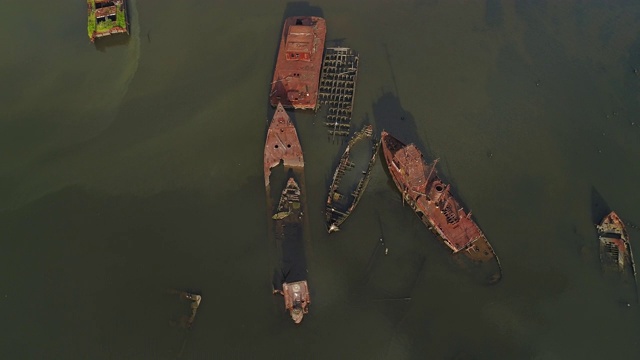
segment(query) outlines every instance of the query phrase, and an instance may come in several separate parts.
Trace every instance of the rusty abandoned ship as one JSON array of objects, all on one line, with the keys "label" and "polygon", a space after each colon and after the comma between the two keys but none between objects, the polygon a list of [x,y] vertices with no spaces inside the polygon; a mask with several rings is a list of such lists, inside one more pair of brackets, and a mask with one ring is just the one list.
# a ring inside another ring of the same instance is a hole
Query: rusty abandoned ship
[{"label": "rusty abandoned ship", "polygon": [[88,26],[87,24],[88,35],[92,43],[96,38],[121,33],[129,33],[129,26],[127,17],[126,0],[87,0],[87,4]]},{"label": "rusty abandoned ship", "polygon": [[310,296],[306,277],[307,273],[302,232],[303,222],[303,216],[300,187],[293,177],[289,177],[280,199],[276,212],[272,217],[274,224],[276,242],[280,259],[281,268],[275,273],[273,285],[274,287],[273,294],[280,294],[284,296],[285,309],[288,310],[294,322],[298,324],[302,321],[303,317],[309,310]]},{"label": "rusty abandoned ship", "polygon": [[270,182],[271,169],[282,162],[285,167],[296,168],[303,168],[304,162],[302,150],[296,130],[288,115],[280,102],[277,107],[268,129],[266,139],[264,151],[264,168],[265,186],[268,187]]},{"label": "rusty abandoned ship", "polygon": [[315,110],[317,106],[319,79],[322,64],[323,52],[326,34],[326,23],[323,18],[311,16],[296,16],[285,19],[269,96],[271,105],[275,107],[279,102],[286,108]]},{"label": "rusty abandoned ship", "polygon": [[451,193],[451,186],[445,183],[438,177],[436,169],[437,160],[431,164],[427,164],[418,148],[413,144],[406,145],[383,130],[381,137],[383,152],[388,169],[396,186],[401,193],[404,202],[410,206],[425,225],[431,230],[456,254],[465,255],[462,263],[468,265],[472,264],[480,267],[478,275],[482,276],[490,284],[497,283],[501,278],[501,268],[496,254],[478,225],[471,218],[471,213],[466,213]]},{"label": "rusty abandoned ship", "polygon": [[638,297],[635,265],[627,231],[623,222],[615,212],[612,211],[604,217],[599,225],[596,225],[599,239],[599,245],[600,259],[603,270],[608,274],[617,274],[622,282],[621,285],[627,288],[626,295],[633,292],[637,303]]},{"label": "rusty abandoned ship", "polygon": [[376,157],[378,151],[379,143],[373,136],[373,126],[367,125],[350,139],[335,171],[329,189],[325,213],[327,225],[327,229],[329,233],[338,231],[340,226],[354,210],[364,192],[369,180],[372,168],[375,163]]}]

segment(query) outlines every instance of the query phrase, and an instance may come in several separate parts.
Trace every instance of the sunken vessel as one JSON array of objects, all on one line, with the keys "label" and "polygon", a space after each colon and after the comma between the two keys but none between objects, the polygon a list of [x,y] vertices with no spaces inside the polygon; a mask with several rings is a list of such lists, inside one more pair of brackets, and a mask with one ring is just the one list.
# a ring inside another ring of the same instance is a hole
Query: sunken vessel
[{"label": "sunken vessel", "polygon": [[127,17],[126,0],[87,0],[87,7],[88,23],[87,25],[88,35],[92,43],[96,38],[121,33],[129,33],[129,26]]},{"label": "sunken vessel", "polygon": [[296,16],[285,19],[269,96],[271,105],[275,107],[279,102],[286,108],[316,110],[317,106],[319,79],[322,64],[323,52],[326,35],[326,23],[323,18],[312,16]]},{"label": "sunken vessel", "polygon": [[303,227],[303,216],[300,187],[293,177],[290,177],[281,195],[276,212],[272,217],[274,224],[275,237],[280,259],[281,268],[275,272],[273,283],[273,294],[280,294],[284,296],[284,305],[294,322],[298,324],[302,321],[303,316],[309,312],[310,297],[308,285],[306,280],[307,272],[302,231]]},{"label": "sunken vessel", "polygon": [[437,160],[430,164],[425,161],[421,152],[414,144],[406,145],[385,131],[383,131],[381,137],[381,144],[388,170],[397,188],[401,193],[403,202],[411,207],[423,223],[440,238],[443,243],[456,255],[456,259],[464,265],[474,265],[475,272],[491,284],[496,283],[502,278],[501,269],[498,258],[483,232],[471,217],[471,212],[466,213],[451,192],[451,186],[443,181],[438,175],[436,170]]},{"label": "sunken vessel", "polygon": [[606,275],[615,275],[620,281],[620,285],[627,288],[626,294],[633,292],[635,300],[638,303],[638,295],[636,277],[636,271],[628,234],[624,223],[614,211],[610,211],[596,227],[599,239],[599,246],[600,260],[602,268]]},{"label": "sunken vessel", "polygon": [[373,126],[367,125],[361,130],[353,135],[346,147],[342,155],[334,173],[327,198],[325,214],[328,233],[338,231],[341,225],[353,211],[358,203],[364,192],[369,180],[372,169],[375,163],[379,145],[379,141],[373,136]]}]

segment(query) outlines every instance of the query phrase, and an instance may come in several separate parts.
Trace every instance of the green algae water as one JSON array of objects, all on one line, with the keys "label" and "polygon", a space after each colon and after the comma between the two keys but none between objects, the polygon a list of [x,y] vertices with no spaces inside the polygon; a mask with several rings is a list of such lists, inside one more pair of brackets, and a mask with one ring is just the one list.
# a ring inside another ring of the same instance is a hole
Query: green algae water
[{"label": "green algae water", "polygon": [[[1,359],[143,359],[260,358],[475,359],[637,359],[640,355],[640,307],[601,276],[594,225],[606,204],[626,221],[638,263],[640,258],[640,205],[640,3],[633,1],[317,1],[312,3],[276,1],[128,1],[132,35],[87,41],[85,2],[62,2],[53,7],[31,2],[8,0],[0,4],[2,54],[0,60],[0,297]],[[268,105],[268,93],[284,16],[296,14],[321,15],[327,20],[327,46],[352,46],[361,59],[352,124],[355,130],[366,124],[418,145],[428,159],[440,158],[439,170],[488,237],[503,265],[503,280],[490,288],[476,283],[450,259],[447,251],[404,204],[378,160],[361,203],[336,234],[327,235],[323,210],[331,177],[344,145],[328,136],[320,114],[291,112],[304,150],[308,279],[312,302],[301,326],[295,326],[284,309],[281,297],[271,295],[272,253],[262,167],[264,139],[273,110]],[[190,331],[172,325],[190,306],[171,292],[175,289],[199,292],[204,297]]]}]

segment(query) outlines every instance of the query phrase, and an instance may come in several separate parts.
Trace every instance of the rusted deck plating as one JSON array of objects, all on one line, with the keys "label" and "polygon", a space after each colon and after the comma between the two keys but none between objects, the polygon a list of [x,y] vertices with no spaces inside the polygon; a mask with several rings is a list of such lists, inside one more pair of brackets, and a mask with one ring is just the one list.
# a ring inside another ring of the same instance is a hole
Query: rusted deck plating
[{"label": "rusted deck plating", "polygon": [[[373,166],[375,163],[378,147],[380,143],[373,138],[373,126],[367,125],[360,131],[351,138],[342,156],[333,176],[328,195],[325,214],[329,233],[339,230],[339,226],[343,223],[355,208],[359,201],[368,183]],[[341,181],[345,173],[353,169],[354,165],[350,159],[351,150],[356,143],[368,139],[373,143],[372,148],[372,155],[369,161],[367,169],[361,176],[355,190],[349,195],[349,199],[346,211],[342,211],[338,207],[338,203],[343,199],[344,195],[338,192]]]},{"label": "rusted deck plating", "polygon": [[[297,229],[301,230],[303,214],[301,204],[301,191],[299,186],[293,178],[289,178],[281,196],[276,213],[272,217],[275,221],[276,238],[281,242],[292,241],[302,241],[302,239],[296,237],[301,234],[290,229]],[[308,306],[311,301],[307,281],[299,274],[291,278],[285,278],[282,287],[282,291],[275,290],[274,293],[279,293],[284,296],[285,304],[285,309],[289,311],[293,321],[297,324],[301,322],[304,315],[309,311]],[[283,250],[283,263],[290,265],[294,265],[290,262],[296,261],[295,257]],[[286,280],[293,281],[287,284]]]},{"label": "rusted deck plating", "polygon": [[288,115],[281,104],[279,102],[267,132],[264,153],[264,168],[265,186],[268,186],[271,172],[271,168],[275,167],[282,161],[285,167],[304,167],[303,153],[296,130]]},{"label": "rusted deck plating", "polygon": [[318,104],[328,104],[327,117],[325,124],[329,129],[329,134],[336,135],[348,136],[350,131],[350,123],[352,114],[359,61],[359,55],[350,48],[340,47],[334,48],[326,48],[320,80],[319,98]]},{"label": "rusted deck plating", "polygon": [[323,51],[326,34],[326,21],[321,17],[295,16],[286,19],[284,24],[269,97],[271,105],[275,107],[280,102],[285,108],[304,109],[315,109],[318,95],[318,84],[321,68]]},{"label": "rusted deck plating", "polygon": [[[429,165],[425,162],[421,153],[414,144],[406,145],[384,131],[382,131],[382,146],[386,162],[395,184],[402,194],[403,199],[416,213],[425,225],[432,229],[454,253],[463,253],[474,262],[478,263],[496,261],[500,271],[498,259],[482,231],[471,218],[471,213],[465,213],[451,193],[449,184],[445,184],[437,175],[436,167],[437,159],[433,164]],[[492,276],[491,282],[497,282],[501,277],[501,272]]]}]

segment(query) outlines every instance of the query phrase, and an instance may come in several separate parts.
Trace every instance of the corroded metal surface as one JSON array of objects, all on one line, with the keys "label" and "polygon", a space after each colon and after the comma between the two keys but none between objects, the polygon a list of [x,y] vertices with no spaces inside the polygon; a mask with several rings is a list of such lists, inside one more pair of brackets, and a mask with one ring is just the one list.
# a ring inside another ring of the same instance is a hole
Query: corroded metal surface
[{"label": "corroded metal surface", "polygon": [[326,36],[326,23],[323,18],[310,16],[296,16],[285,19],[269,97],[271,105],[275,107],[280,102],[285,108],[304,109],[316,109],[319,79],[322,63],[323,50]]},{"label": "corroded metal surface", "polygon": [[340,47],[334,48],[327,48],[325,52],[320,80],[319,96],[318,103],[328,105],[327,116],[325,124],[329,129],[328,131],[330,135],[337,135],[348,136],[350,131],[350,123],[352,114],[359,61],[359,55],[350,48]]},{"label": "corroded metal surface", "polygon": [[489,277],[489,282],[494,283],[500,280],[501,272],[497,256],[481,230],[471,218],[471,213],[466,213],[451,193],[451,186],[445,183],[438,177],[436,169],[437,160],[432,164],[427,164],[421,153],[414,144],[406,145],[383,130],[381,139],[384,156],[387,166],[395,184],[402,195],[403,201],[411,207],[426,226],[439,236],[445,245],[449,247],[455,254],[462,253],[473,263],[495,263],[495,269]]},{"label": "corroded metal surface", "polygon": [[306,277],[307,273],[302,233],[303,219],[303,213],[301,203],[301,191],[299,186],[293,178],[289,178],[280,198],[276,212],[272,217],[274,221],[275,237],[277,245],[280,250],[281,261],[280,277],[274,282],[274,293],[279,293],[284,296],[285,308],[290,314],[295,323],[301,323],[303,316],[307,313],[310,302],[310,297]]},{"label": "corroded metal surface", "polygon": [[264,153],[264,168],[265,186],[269,185],[271,169],[276,166],[282,161],[285,167],[303,167],[304,163],[302,150],[296,130],[288,115],[281,104],[279,102],[267,132]]},{"label": "corroded metal surface", "polygon": [[[327,228],[329,233],[339,230],[339,226],[343,223],[355,208],[359,201],[368,183],[372,169],[376,159],[379,143],[373,136],[373,126],[367,125],[360,131],[351,138],[346,148],[334,173],[327,198],[325,214],[327,223]],[[366,147],[366,149],[357,149],[367,151],[366,161],[364,156],[359,156],[357,162],[365,161],[365,164],[354,163],[352,152],[355,148],[357,144]],[[342,180],[348,175],[352,175],[345,181]]]}]

